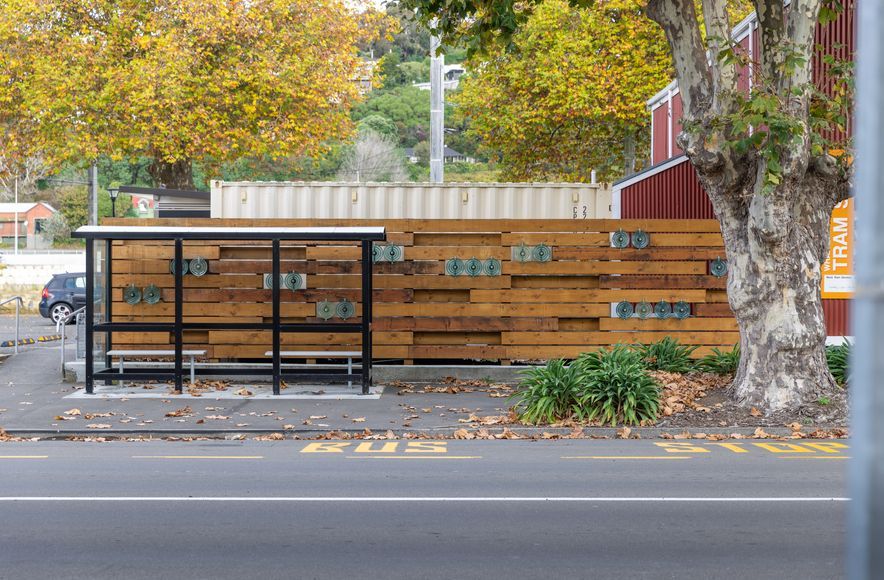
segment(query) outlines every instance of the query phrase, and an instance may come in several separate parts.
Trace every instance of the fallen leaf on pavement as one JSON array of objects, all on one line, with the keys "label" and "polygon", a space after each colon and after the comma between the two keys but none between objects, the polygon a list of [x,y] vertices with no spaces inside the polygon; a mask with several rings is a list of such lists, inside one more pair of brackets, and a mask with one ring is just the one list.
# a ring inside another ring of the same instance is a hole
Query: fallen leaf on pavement
[{"label": "fallen leaf on pavement", "polygon": [[94,429],[110,429],[112,426],[109,424],[94,423],[92,424],[87,424],[87,428]]},{"label": "fallen leaf on pavement", "polygon": [[64,412],[64,415],[72,416],[76,416],[81,415],[81,410],[77,408],[73,408],[69,410]]}]

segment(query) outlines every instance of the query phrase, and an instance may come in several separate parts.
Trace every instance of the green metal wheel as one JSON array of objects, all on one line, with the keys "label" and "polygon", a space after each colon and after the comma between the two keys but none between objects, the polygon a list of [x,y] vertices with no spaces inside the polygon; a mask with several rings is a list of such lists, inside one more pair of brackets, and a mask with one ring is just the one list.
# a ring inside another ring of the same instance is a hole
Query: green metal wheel
[{"label": "green metal wheel", "polygon": [[650,303],[646,301],[642,301],[637,304],[635,308],[636,313],[640,319],[646,319],[653,313],[654,309]]},{"label": "green metal wheel", "polygon": [[640,229],[633,233],[631,238],[633,247],[637,249],[643,249],[649,246],[650,240],[650,235],[642,230]]},{"label": "green metal wheel", "polygon": [[675,304],[673,308],[673,312],[674,316],[678,319],[683,319],[688,318],[691,314],[691,305],[684,301],[680,301]]},{"label": "green metal wheel", "polygon": [[143,294],[143,298],[146,303],[150,304],[154,304],[158,303],[161,299],[161,292],[159,288],[154,284],[150,284],[144,289]]},{"label": "green metal wheel", "polygon": [[462,274],[465,269],[464,262],[458,258],[454,257],[446,261],[445,270],[445,274],[452,276],[458,276]]},{"label": "green metal wheel", "polygon": [[336,315],[340,318],[345,320],[351,318],[355,313],[355,306],[349,300],[345,299],[339,302],[338,302],[335,309]]},{"label": "green metal wheel", "polygon": [[501,262],[494,258],[488,258],[484,264],[484,271],[486,275],[491,276],[496,276],[500,275],[501,271]]},{"label": "green metal wheel", "polygon": [[654,312],[657,317],[662,319],[670,317],[671,311],[671,305],[667,302],[662,300],[656,304],[654,308]]},{"label": "green metal wheel", "polygon": [[391,262],[396,262],[402,260],[402,247],[395,245],[389,245],[384,248],[383,256],[386,261]]},{"label": "green metal wheel", "polygon": [[384,250],[384,246],[376,244],[372,246],[372,259],[373,263],[377,263],[377,262],[381,261],[383,254]]},{"label": "green metal wheel", "polygon": [[618,231],[612,233],[611,240],[612,246],[616,248],[620,249],[627,248],[630,242],[630,238],[629,234],[621,229],[616,230]]},{"label": "green metal wheel", "polygon": [[284,280],[284,284],[287,289],[294,291],[300,289],[303,285],[303,278],[301,274],[293,272],[286,274]]},{"label": "green metal wheel", "polygon": [[466,261],[465,265],[465,269],[468,275],[472,277],[479,276],[483,271],[483,265],[481,261],[474,257]]},{"label": "green metal wheel", "polygon": [[327,320],[333,317],[335,313],[335,306],[330,302],[324,300],[316,304],[316,316],[324,320]]},{"label": "green metal wheel", "polygon": [[[186,275],[189,271],[189,262],[186,258],[182,262],[182,275]],[[175,259],[171,259],[169,263],[169,270],[171,274],[175,274],[175,270],[176,268],[175,263]]]},{"label": "green metal wheel", "polygon": [[124,289],[123,296],[125,302],[130,305],[134,305],[140,302],[142,298],[141,290],[132,284],[131,284]]},{"label": "green metal wheel", "polygon": [[200,277],[204,275],[208,272],[208,263],[204,258],[200,257],[196,257],[191,259],[189,263],[189,271],[195,276]]},{"label": "green metal wheel", "polygon": [[514,259],[520,262],[528,262],[531,258],[531,250],[522,242],[518,247],[514,248]]},{"label": "green metal wheel", "polygon": [[541,243],[533,248],[532,253],[533,260],[537,262],[549,262],[552,258],[552,251],[550,247],[543,243]]},{"label": "green metal wheel", "polygon": [[714,276],[719,277],[723,277],[727,275],[728,271],[728,265],[727,260],[724,260],[718,257],[710,262],[710,273]]},{"label": "green metal wheel", "polygon": [[625,301],[621,301],[616,305],[615,310],[617,316],[622,319],[627,319],[631,318],[634,312],[633,306],[631,302]]}]

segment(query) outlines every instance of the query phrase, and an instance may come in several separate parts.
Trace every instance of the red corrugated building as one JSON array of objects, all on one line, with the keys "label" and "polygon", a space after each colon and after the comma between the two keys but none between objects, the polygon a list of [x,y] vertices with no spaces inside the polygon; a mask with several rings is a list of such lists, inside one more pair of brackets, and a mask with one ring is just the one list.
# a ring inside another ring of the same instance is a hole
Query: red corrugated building
[{"label": "red corrugated building", "polygon": [[[628,219],[714,219],[716,216],[692,166],[677,145],[676,138],[681,131],[682,103],[676,80],[647,101],[651,117],[651,166],[646,170],[614,183],[612,193],[612,212],[614,217]],[[817,27],[816,43],[825,47],[827,52],[842,60],[853,57],[855,49],[855,17],[856,0],[845,0],[843,11],[835,21]],[[822,300],[829,337],[849,336],[848,320],[849,300]],[[753,60],[759,42],[757,17],[753,13],[734,28],[733,36]],[[827,86],[826,64],[816,55],[812,63],[814,79],[818,86],[825,90]],[[743,91],[751,89],[752,73],[750,66],[740,68],[738,84]]]}]

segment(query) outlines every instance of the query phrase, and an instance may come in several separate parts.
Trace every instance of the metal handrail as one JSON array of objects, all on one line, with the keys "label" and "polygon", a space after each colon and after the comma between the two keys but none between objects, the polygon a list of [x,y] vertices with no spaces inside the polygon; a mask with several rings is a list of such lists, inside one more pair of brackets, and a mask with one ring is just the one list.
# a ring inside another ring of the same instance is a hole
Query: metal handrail
[{"label": "metal handrail", "polygon": [[61,337],[61,375],[63,379],[65,375],[65,365],[66,359],[65,354],[66,326],[73,316],[78,318],[81,314],[85,314],[86,307],[84,306],[80,308],[68,314],[68,315],[56,322],[56,334],[60,333]]},{"label": "metal handrail", "polygon": [[8,303],[14,301],[16,302],[15,321],[15,331],[14,354],[18,354],[19,340],[20,316],[20,311],[23,306],[23,300],[22,296],[15,296],[0,302],[0,306],[3,306]]}]

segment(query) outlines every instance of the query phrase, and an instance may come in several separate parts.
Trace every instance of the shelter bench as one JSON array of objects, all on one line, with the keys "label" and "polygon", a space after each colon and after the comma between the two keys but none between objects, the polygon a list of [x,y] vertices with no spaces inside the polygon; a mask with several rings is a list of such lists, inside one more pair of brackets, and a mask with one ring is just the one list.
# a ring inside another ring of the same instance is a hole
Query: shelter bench
[{"label": "shelter bench", "polygon": [[[175,356],[175,350],[109,350],[106,354],[109,356],[117,356],[119,359],[119,370],[122,377],[124,369],[124,358],[136,356]],[[195,383],[195,358],[199,356],[206,356],[206,350],[182,350],[182,357],[189,357],[190,365],[190,376],[191,384]]]},{"label": "shelter bench", "polygon": [[[346,358],[348,374],[352,374],[353,366],[353,359],[362,357],[362,351],[280,351],[280,357],[301,358]],[[273,351],[266,351],[264,356],[273,356]],[[348,388],[352,388],[352,380],[348,380]]]}]

